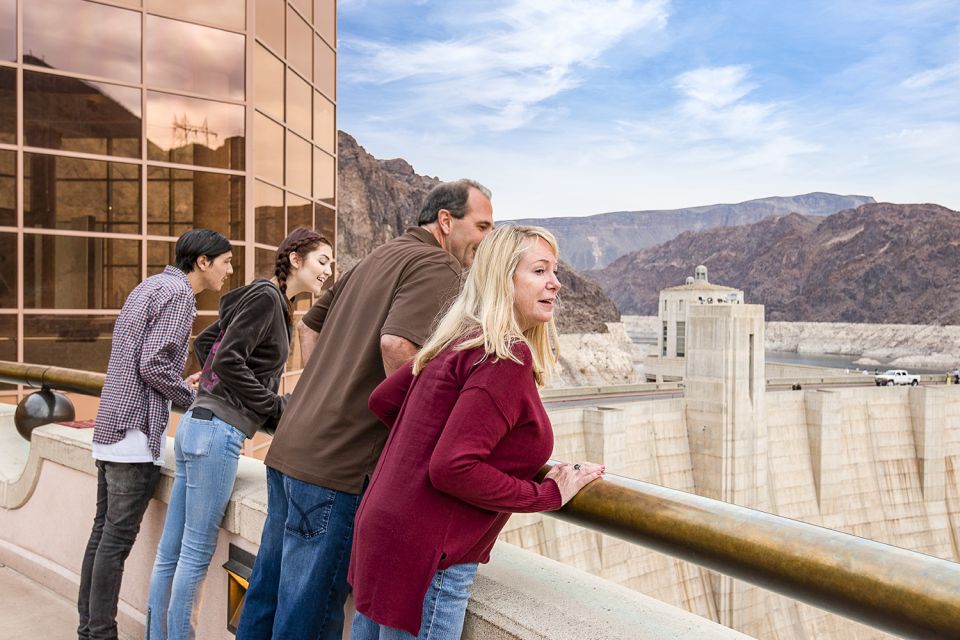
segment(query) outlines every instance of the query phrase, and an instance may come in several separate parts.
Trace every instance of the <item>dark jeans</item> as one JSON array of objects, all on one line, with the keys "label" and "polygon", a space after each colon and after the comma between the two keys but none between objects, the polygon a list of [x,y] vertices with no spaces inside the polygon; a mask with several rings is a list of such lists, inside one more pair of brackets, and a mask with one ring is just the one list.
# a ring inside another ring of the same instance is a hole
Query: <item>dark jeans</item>
[{"label": "dark jeans", "polygon": [[138,534],[143,516],[160,478],[160,467],[150,463],[124,463],[97,461],[98,473],[97,507],[93,526],[82,564],[78,604],[79,617],[78,638],[82,640],[115,640],[118,636],[116,618],[123,567]]},{"label": "dark jeans", "polygon": [[268,512],[236,636],[238,640],[340,640],[343,633],[344,616],[343,609],[350,588],[346,579],[351,551],[354,519],[361,497],[300,481],[267,467]]}]

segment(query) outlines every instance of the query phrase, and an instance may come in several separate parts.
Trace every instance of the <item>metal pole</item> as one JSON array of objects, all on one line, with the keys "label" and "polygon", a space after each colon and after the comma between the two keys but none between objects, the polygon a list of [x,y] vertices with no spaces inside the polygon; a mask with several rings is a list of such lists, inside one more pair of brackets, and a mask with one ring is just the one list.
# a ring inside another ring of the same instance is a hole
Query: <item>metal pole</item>
[{"label": "metal pole", "polygon": [[[560,511],[549,513],[557,518],[677,557],[904,638],[960,638],[960,564],[810,524],[644,482],[608,474],[583,490]],[[552,461],[541,470],[541,477],[557,462]]]}]

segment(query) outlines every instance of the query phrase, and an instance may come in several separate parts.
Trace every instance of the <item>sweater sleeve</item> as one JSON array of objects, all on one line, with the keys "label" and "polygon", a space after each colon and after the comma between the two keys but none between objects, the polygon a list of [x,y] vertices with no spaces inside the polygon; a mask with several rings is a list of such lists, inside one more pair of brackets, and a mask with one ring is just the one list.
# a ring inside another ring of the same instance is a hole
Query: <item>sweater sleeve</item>
[{"label": "sweater sleeve", "polygon": [[[247,408],[262,416],[275,416],[281,413],[284,403],[279,395],[262,384],[248,365],[249,356],[268,332],[275,329],[278,312],[277,296],[263,288],[263,290],[245,300],[243,308],[238,310],[228,324],[212,362],[212,368],[221,381],[240,399]],[[278,330],[285,331],[281,326]]]},{"label": "sweater sleeve", "polygon": [[472,386],[461,393],[450,415],[430,460],[429,475],[432,484],[438,489],[478,507],[499,512],[538,512],[558,509],[562,505],[558,486],[552,481],[540,483],[515,477],[505,473],[487,463],[488,456],[513,426],[486,389]]},{"label": "sweater sleeve", "polygon": [[392,428],[397,418],[408,391],[414,379],[411,362],[400,367],[384,380],[373,392],[368,401],[369,408],[388,428]]}]

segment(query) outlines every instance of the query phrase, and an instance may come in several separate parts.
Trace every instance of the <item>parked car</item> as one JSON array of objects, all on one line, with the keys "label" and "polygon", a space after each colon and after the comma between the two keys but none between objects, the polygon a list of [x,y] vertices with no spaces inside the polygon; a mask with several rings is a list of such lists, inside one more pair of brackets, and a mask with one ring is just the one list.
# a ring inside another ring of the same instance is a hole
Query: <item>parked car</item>
[{"label": "parked car", "polygon": [[875,385],[880,386],[905,385],[915,386],[919,384],[919,376],[908,374],[906,370],[888,370],[875,376]]}]

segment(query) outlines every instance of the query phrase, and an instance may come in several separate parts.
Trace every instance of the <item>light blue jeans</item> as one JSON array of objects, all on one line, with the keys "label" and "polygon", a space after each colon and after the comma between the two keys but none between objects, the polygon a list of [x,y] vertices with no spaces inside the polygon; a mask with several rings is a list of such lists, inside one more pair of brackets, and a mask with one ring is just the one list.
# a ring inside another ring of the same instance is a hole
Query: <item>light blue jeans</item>
[{"label": "light blue jeans", "polygon": [[405,631],[378,624],[358,611],[353,620],[350,640],[460,640],[471,587],[474,581],[478,567],[476,563],[455,564],[444,570],[437,571],[425,596],[420,631],[416,637]]},{"label": "light blue jeans", "polygon": [[163,531],[151,577],[148,604],[147,640],[177,640],[194,638],[202,584],[217,543],[219,528],[234,485],[240,452],[246,435],[215,416],[210,420],[193,419],[192,412],[187,412],[177,428],[175,439],[176,473]]}]

